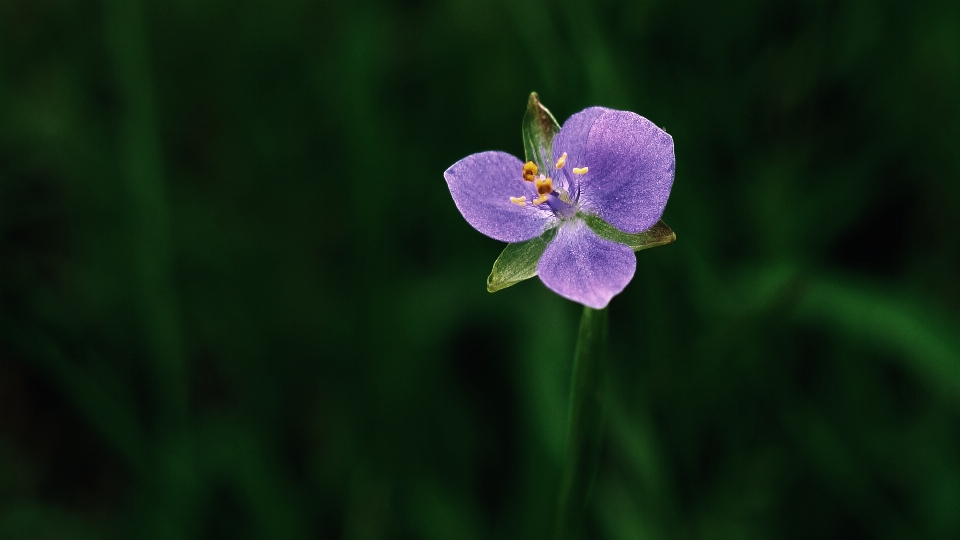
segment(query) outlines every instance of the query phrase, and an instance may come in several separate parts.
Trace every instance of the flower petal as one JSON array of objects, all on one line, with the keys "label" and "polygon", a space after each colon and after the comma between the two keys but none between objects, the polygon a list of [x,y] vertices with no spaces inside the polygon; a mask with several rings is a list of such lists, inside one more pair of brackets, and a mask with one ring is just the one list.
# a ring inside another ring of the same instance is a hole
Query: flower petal
[{"label": "flower petal", "polygon": [[581,161],[590,169],[580,180],[580,206],[588,212],[595,213],[614,226],[627,233],[637,233],[648,229],[660,219],[668,199],[675,172],[675,157],[672,137],[647,119],[628,111],[607,110],[594,121],[587,137]]},{"label": "flower petal", "polygon": [[468,223],[480,232],[495,239],[507,242],[525,241],[538,236],[556,220],[551,211],[529,206],[522,207],[509,201],[511,197],[527,196],[529,200],[534,193],[531,183],[524,181],[522,177],[523,164],[518,158],[503,152],[490,151],[470,155],[457,162],[444,172],[444,176],[456,205]]},{"label": "flower petal", "polygon": [[553,157],[558,158],[566,151],[567,159],[564,168],[557,176],[563,174],[569,183],[569,189],[572,194],[576,194],[579,176],[572,173],[572,169],[586,166],[584,158],[589,133],[596,120],[605,113],[613,110],[603,107],[590,107],[569,117],[564,123],[560,131],[555,137],[553,143]]},{"label": "flower petal", "polygon": [[636,256],[630,247],[598,237],[582,220],[571,220],[562,225],[553,241],[549,244],[539,262],[537,271],[544,284],[559,295],[595,309],[605,308],[612,297],[621,292],[633,277],[636,267]]}]

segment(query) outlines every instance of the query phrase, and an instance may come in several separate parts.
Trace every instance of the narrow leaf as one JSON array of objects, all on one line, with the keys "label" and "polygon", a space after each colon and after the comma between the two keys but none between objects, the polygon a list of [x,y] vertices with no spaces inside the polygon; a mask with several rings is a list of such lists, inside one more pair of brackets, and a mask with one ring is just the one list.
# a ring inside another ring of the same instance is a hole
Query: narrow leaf
[{"label": "narrow leaf", "polygon": [[487,290],[492,293],[533,277],[537,275],[537,264],[547,245],[553,238],[556,233],[556,228],[552,228],[536,238],[523,242],[509,244],[494,263],[491,273],[487,279]]},{"label": "narrow leaf", "polygon": [[532,92],[529,98],[522,126],[525,156],[527,161],[533,161],[541,171],[547,171],[553,165],[552,150],[553,137],[559,132],[560,127],[553,115],[540,102],[536,92]]},{"label": "narrow leaf", "polygon": [[589,226],[600,236],[609,240],[626,245],[637,251],[668,244],[676,240],[676,235],[661,219],[646,231],[633,234],[622,232],[599,217],[594,215],[582,215]]}]

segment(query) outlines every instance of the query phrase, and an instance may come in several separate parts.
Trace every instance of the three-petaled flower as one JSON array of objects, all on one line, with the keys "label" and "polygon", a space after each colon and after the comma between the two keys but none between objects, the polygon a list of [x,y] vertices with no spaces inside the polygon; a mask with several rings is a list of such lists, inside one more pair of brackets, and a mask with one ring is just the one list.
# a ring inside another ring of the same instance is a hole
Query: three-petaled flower
[{"label": "three-petaled flower", "polygon": [[451,166],[444,174],[454,202],[468,223],[483,234],[498,240],[512,243],[530,240],[553,228],[557,231],[537,263],[536,270],[543,283],[561,296],[596,309],[601,309],[630,282],[636,270],[636,255],[631,247],[599,236],[586,222],[587,216],[597,216],[624,233],[638,233],[648,230],[658,222],[664,210],[674,178],[675,160],[672,137],[648,120],[634,113],[592,106],[571,116],[552,139],[552,156],[557,157],[540,169],[532,160],[525,163],[508,153],[489,151],[470,155]]}]

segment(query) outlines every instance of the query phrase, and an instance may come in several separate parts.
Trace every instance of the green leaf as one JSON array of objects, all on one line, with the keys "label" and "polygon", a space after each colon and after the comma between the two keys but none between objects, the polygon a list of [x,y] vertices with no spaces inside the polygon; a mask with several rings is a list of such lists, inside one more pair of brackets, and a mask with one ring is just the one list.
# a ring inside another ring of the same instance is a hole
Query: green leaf
[{"label": "green leaf", "polygon": [[552,148],[553,137],[559,132],[560,127],[553,115],[542,105],[536,92],[532,92],[529,98],[522,126],[525,156],[527,161],[533,161],[541,171],[546,171],[553,165]]},{"label": "green leaf", "polygon": [[537,275],[537,264],[547,245],[553,238],[556,233],[556,228],[551,228],[538,237],[524,242],[509,244],[494,263],[491,273],[487,279],[487,290],[492,293],[533,277]]},{"label": "green leaf", "polygon": [[598,216],[582,214],[580,215],[597,235],[612,241],[627,245],[636,251],[668,244],[676,240],[676,235],[661,219],[646,231],[633,234],[621,232]]}]

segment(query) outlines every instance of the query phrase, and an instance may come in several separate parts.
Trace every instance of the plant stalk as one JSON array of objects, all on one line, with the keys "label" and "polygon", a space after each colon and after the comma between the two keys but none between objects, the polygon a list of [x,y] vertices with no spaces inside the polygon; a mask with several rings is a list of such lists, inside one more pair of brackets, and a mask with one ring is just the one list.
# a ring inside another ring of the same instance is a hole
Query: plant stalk
[{"label": "plant stalk", "polygon": [[557,529],[556,537],[560,540],[576,540],[579,536],[599,459],[604,424],[608,327],[608,317],[606,308],[600,310],[584,307],[579,329],[571,378],[567,438],[567,454],[563,471],[558,506]]}]

